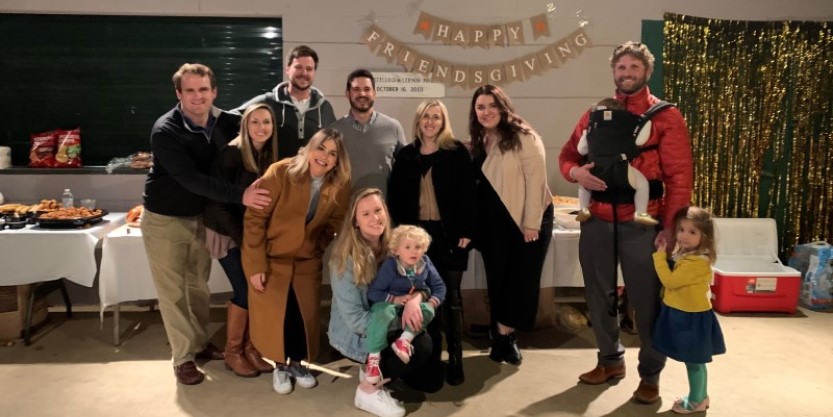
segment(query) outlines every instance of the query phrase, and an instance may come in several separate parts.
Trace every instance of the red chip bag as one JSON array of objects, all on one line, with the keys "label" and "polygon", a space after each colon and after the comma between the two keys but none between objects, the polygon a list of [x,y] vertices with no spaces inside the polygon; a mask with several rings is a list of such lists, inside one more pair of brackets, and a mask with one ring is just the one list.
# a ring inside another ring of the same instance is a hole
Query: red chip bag
[{"label": "red chip bag", "polygon": [[47,132],[35,133],[30,134],[31,144],[29,167],[52,167],[55,163],[55,153],[57,141],[56,131],[52,130]]},{"label": "red chip bag", "polygon": [[56,130],[57,149],[55,156],[53,167],[82,167],[81,155],[81,144],[80,127],[70,130]]}]

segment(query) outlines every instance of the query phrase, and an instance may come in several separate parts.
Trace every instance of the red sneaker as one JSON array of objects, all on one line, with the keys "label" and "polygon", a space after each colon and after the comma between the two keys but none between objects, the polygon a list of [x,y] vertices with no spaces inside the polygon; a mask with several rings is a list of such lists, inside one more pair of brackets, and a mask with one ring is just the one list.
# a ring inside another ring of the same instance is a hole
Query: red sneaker
[{"label": "red sneaker", "polygon": [[373,356],[369,355],[366,363],[365,372],[365,380],[372,384],[376,384],[380,382],[382,378],[381,370],[379,365],[380,363],[380,356]]},{"label": "red sneaker", "polygon": [[405,364],[409,363],[411,356],[413,352],[413,348],[409,340],[403,339],[396,339],[391,346],[391,347],[394,352]]}]

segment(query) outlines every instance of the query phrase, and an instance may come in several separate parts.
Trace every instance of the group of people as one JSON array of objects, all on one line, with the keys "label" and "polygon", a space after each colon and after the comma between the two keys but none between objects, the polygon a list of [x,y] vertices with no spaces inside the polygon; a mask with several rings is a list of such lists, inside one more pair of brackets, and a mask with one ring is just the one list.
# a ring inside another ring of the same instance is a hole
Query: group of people
[{"label": "group of people", "polygon": [[[489,84],[474,90],[469,113],[469,141],[465,144],[453,136],[447,106],[435,99],[424,100],[415,111],[410,142],[398,120],[374,110],[375,81],[371,72],[360,68],[348,74],[345,95],[351,106],[348,114],[337,121],[325,96],[312,86],[319,59],[311,47],[299,46],[288,53],[285,70],[288,80],[229,113],[212,106],[218,89],[212,69],[200,64],[185,64],[172,76],[179,104],[156,121],[150,137],[155,162],[146,181],[141,227],[178,382],[191,386],[205,380],[196,360],[224,360],[227,369],[244,378],[271,372],[274,391],[287,395],[296,386],[310,389],[318,384],[309,366],[319,354],[321,290],[324,268],[328,268],[333,295],[327,334],[331,347],[361,365],[354,406],[379,416],[402,416],[406,412],[383,385],[394,377],[426,393],[463,382],[461,281],[473,246],[482,253],[487,279],[491,321],[491,360],[516,365],[523,363],[516,331],[532,329],[536,317],[541,272],[553,229],[552,194],[547,183],[545,147],[540,136],[518,112],[503,89]],[[650,403],[659,400],[658,381],[666,357],[691,352],[691,347],[671,335],[652,338],[656,317],[658,329],[676,329],[683,321],[680,313],[700,309],[702,332],[708,325],[715,342],[684,358],[702,381],[674,411],[700,411],[708,406],[704,365],[723,343],[711,308],[684,298],[701,294],[688,288],[678,278],[685,261],[671,272],[665,257],[680,233],[698,231],[697,245],[677,241],[687,257],[713,259],[714,245],[702,217],[673,216],[686,209],[691,195],[691,151],[684,122],[679,112],[673,109],[655,115],[645,147],[652,147],[632,161],[633,168],[664,189],[652,194],[645,214],[665,221],[662,233],[634,221],[633,201],[597,197],[607,186],[577,147],[589,124],[589,111],[580,121],[559,158],[562,174],[592,194],[588,219],[581,224],[580,257],[593,327],[599,346],[598,366],[579,378],[584,383],[597,384],[626,375],[616,316],[611,314],[616,293],[614,251],[619,253],[628,293],[636,309],[642,343],[636,401]],[[646,87],[654,59],[645,46],[630,42],[617,47],[611,60],[618,100],[630,112],[642,114],[657,100]],[[227,342],[222,350],[207,341],[210,258],[218,259],[234,289],[227,311]],[[449,358],[441,363],[443,332]],[[684,287],[683,294],[667,300],[675,287]],[[666,287],[666,303],[660,308],[660,287]]]}]

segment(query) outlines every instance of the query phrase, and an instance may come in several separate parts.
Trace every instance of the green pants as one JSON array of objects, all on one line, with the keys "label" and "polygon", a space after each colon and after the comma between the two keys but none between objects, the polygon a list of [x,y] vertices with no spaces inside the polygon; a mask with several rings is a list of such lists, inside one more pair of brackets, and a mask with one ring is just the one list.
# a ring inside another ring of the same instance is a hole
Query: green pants
[{"label": "green pants", "polygon": [[[394,304],[385,302],[379,302],[371,305],[371,318],[367,328],[366,343],[367,350],[371,353],[380,352],[388,345],[387,337],[390,326],[393,321],[400,318],[404,309],[403,305]],[[405,328],[412,333],[417,334],[423,332],[434,317],[435,314],[434,309],[430,303],[424,302],[420,304],[423,316],[422,329],[413,329]]]}]

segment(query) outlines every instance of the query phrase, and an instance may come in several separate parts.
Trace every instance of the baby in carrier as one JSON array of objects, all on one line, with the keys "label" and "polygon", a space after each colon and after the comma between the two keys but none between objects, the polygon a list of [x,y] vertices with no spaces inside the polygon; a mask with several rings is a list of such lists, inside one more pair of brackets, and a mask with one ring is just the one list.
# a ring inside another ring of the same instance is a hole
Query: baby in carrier
[{"label": "baby in carrier", "polygon": [[[658,223],[647,211],[650,194],[649,182],[640,171],[629,164],[641,152],[638,148],[646,143],[650,137],[651,123],[648,118],[657,111],[650,111],[642,116],[627,111],[624,105],[612,98],[606,98],[597,103],[590,115],[590,124],[581,137],[577,147],[579,154],[587,156],[588,163],[594,161],[595,165],[590,172],[604,181],[609,188],[603,192],[596,192],[597,200],[618,203],[633,203],[635,207],[634,222],[652,227]],[[578,193],[580,210],[575,219],[581,223],[591,218],[589,208],[592,192],[579,185]]]}]

